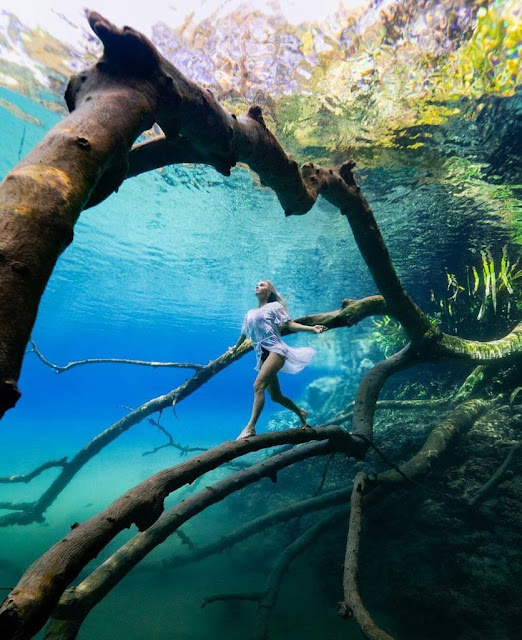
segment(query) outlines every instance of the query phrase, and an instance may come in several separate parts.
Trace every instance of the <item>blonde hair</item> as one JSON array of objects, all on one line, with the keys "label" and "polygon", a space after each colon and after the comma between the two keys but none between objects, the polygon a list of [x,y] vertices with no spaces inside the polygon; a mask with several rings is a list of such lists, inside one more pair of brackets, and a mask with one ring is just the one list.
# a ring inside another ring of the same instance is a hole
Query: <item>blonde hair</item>
[{"label": "blonde hair", "polygon": [[268,298],[268,302],[278,302],[284,306],[286,310],[286,305],[285,301],[272,282],[268,280],[264,280],[268,285],[270,293]]}]

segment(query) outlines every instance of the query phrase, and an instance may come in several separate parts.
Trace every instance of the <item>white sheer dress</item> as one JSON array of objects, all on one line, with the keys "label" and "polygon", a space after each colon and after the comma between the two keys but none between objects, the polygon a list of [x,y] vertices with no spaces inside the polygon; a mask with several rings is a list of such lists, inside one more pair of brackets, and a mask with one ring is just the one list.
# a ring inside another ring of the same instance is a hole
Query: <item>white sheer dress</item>
[{"label": "white sheer dress", "polygon": [[241,333],[253,341],[256,355],[256,370],[260,369],[262,362],[263,349],[280,354],[286,359],[281,371],[294,374],[302,370],[315,355],[315,349],[308,347],[302,347],[292,348],[281,341],[280,326],[291,319],[282,304],[278,302],[270,302],[261,307],[248,311],[243,322]]}]

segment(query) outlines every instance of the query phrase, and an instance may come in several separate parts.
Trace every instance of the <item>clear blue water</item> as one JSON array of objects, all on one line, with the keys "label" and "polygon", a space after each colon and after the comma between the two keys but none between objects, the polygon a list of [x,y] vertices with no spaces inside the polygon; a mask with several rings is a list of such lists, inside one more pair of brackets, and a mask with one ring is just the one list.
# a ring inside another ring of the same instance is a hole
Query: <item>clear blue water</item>
[{"label": "clear blue water", "polygon": [[[306,216],[285,218],[276,198],[245,168],[236,168],[228,179],[205,167],[176,166],[125,181],[118,193],[80,217],[72,245],[62,254],[42,300],[32,336],[45,357],[59,365],[85,358],[105,357],[201,363],[214,359],[236,341],[245,312],[256,304],[253,285],[262,278],[271,278],[286,298],[292,317],[339,308],[342,299],[362,297],[376,292],[344,219],[322,200]],[[422,307],[428,310],[432,293],[446,291],[446,271],[460,274],[486,248],[497,257],[506,246],[514,262],[519,254],[516,225],[521,220],[515,143],[506,151],[506,164],[493,145],[506,134],[505,117],[520,108],[520,94],[490,101],[490,131],[470,128],[475,116],[462,116],[425,130],[426,139],[439,138],[420,152],[399,145],[377,162],[363,162],[358,179],[375,212],[402,281]],[[187,376],[185,370],[157,369],[110,364],[81,366],[59,375],[28,352],[20,380],[22,398],[1,422],[0,475],[26,472],[49,459],[73,455],[90,440],[135,407],[180,385]],[[270,539],[268,549],[255,542],[241,550],[165,574],[132,572],[88,618],[79,638],[102,640],[117,638],[166,640],[174,637],[193,640],[246,638],[253,620],[253,605],[198,607],[203,596],[216,592],[260,589],[279,541]],[[93,459],[77,475],[44,516],[45,522],[23,527],[0,528],[0,587],[15,580],[19,573],[67,532],[72,523],[90,518],[126,490],[161,469],[185,460],[171,447],[145,457],[143,453],[166,442],[164,437],[148,420],[132,428]],[[235,437],[247,421],[251,405],[254,359],[250,354],[216,377],[172,411],[165,411],[161,422],[182,445],[209,447]],[[315,566],[307,559],[297,562],[284,584],[273,626],[273,638],[357,638],[359,632],[336,617],[331,601],[316,582]],[[321,337],[291,336],[290,344],[311,344],[318,350],[314,363],[298,376],[280,376],[284,392],[300,401],[312,382],[344,372],[349,390],[354,390],[362,374],[361,358],[374,356],[368,338],[374,326],[368,321],[348,332],[330,332]],[[0,179],[40,140],[64,114],[46,109],[40,96],[29,97],[0,86]],[[262,505],[251,505],[247,488],[237,499],[219,505],[187,524],[183,530],[199,544],[233,529]],[[40,495],[57,472],[51,469],[27,485],[1,486],[0,500],[29,501]],[[267,500],[278,506],[286,501],[285,488],[297,492],[295,479],[285,472]],[[277,407],[268,402],[258,427],[262,432],[281,418]],[[157,559],[184,548],[175,536],[152,555]],[[455,159],[479,164],[482,170],[470,176],[454,164]],[[122,534],[101,557],[114,550],[135,531]],[[189,494],[190,488],[182,490],[176,498]],[[1,100],[22,110],[18,114]]]},{"label": "clear blue water", "polygon": [[[256,305],[253,287],[262,278],[271,277],[286,296],[293,316],[338,307],[346,294],[346,279],[354,284],[349,295],[359,297],[371,288],[347,225],[327,203],[321,203],[306,217],[285,219],[274,195],[259,186],[246,169],[236,169],[228,181],[206,167],[167,168],[169,183],[157,172],[125,182],[117,195],[79,217],[73,244],[62,255],[46,290],[32,335],[45,357],[58,365],[85,358],[107,357],[203,363],[218,356],[237,339],[245,311]],[[47,460],[72,455],[97,434],[146,401],[178,386],[187,376],[187,371],[108,364],[82,366],[57,375],[30,352],[25,359],[20,384],[23,394],[18,406],[4,417],[0,467],[2,475],[27,472]],[[250,605],[230,629],[230,612],[218,605],[199,613],[199,602],[210,591],[263,584],[267,568],[238,556],[226,570],[237,577],[225,588],[221,561],[181,570],[181,576],[150,579],[149,573],[128,579],[90,618],[82,632],[84,638],[114,638],[124,631],[129,637],[142,638],[144,626],[150,638],[171,638],[174,619],[186,638],[208,638],[209,628],[227,628],[227,638],[242,638],[254,608]],[[12,567],[0,574],[7,582],[66,533],[71,523],[89,518],[126,490],[155,472],[184,460],[171,448],[143,458],[143,453],[165,442],[165,437],[146,421],[127,432],[84,467],[47,512],[45,523],[21,528],[0,528],[0,549],[8,550]],[[176,415],[166,410],[161,422],[181,445],[207,447],[235,437],[245,424],[251,409],[254,358],[251,353],[177,406]],[[57,122],[57,116],[13,92],[1,90],[4,97],[41,121],[41,126],[23,121],[4,109],[0,130],[10,152],[1,158],[3,175]],[[337,372],[336,355],[340,349],[349,349],[353,337],[333,334],[312,339],[318,352],[314,364],[298,376],[282,376],[283,391],[298,400],[312,380]],[[217,508],[186,526],[194,540],[204,541],[220,521],[223,532],[237,525],[226,508]],[[2,499],[27,501],[38,497],[57,472],[51,469],[27,485],[12,485],[2,490]],[[146,587],[147,594],[143,612],[128,623],[128,614]],[[269,402],[258,426],[263,432],[278,408]],[[316,612],[306,622],[310,629],[322,627]],[[308,335],[289,338],[291,344],[311,344]],[[291,606],[292,590],[286,589],[280,600]],[[190,588],[179,589],[180,581],[190,581]],[[346,633],[335,617],[331,623]]]}]

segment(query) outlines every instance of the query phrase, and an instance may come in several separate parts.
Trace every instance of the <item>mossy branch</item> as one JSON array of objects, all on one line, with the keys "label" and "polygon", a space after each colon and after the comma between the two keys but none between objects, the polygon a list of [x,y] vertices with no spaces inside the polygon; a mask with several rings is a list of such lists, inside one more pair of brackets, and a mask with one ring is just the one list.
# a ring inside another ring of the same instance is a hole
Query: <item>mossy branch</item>
[{"label": "mossy branch", "polygon": [[[468,428],[484,413],[492,406],[491,402],[475,399],[471,399],[457,406],[430,434],[424,445],[416,455],[406,463],[400,467],[401,472],[408,478],[415,479],[427,473],[455,439],[464,429]],[[408,481],[394,469],[376,475],[372,480],[381,485],[388,484],[403,484]]]},{"label": "mossy branch", "polygon": [[479,363],[485,361],[493,362],[496,361],[508,361],[522,356],[522,322],[519,322],[507,335],[500,339],[486,342],[467,340],[446,334],[442,334],[441,338],[434,347],[434,355],[437,357],[458,359],[470,362]]}]

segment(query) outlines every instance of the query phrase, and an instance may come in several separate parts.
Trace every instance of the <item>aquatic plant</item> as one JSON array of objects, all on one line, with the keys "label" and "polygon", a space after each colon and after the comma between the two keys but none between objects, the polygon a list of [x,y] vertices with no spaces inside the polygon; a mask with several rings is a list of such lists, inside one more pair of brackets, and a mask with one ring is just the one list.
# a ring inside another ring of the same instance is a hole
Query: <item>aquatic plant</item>
[{"label": "aquatic plant", "polygon": [[[0,189],[0,228],[3,232],[0,271],[0,411],[4,412],[14,407],[19,395],[17,379],[43,289],[59,255],[72,239],[72,229],[81,210],[107,198],[127,177],[167,164],[188,161],[209,163],[226,176],[237,161],[244,161],[275,191],[286,214],[305,214],[322,194],[347,220],[380,295],[343,302],[341,309],[300,318],[302,323],[326,325],[330,329],[349,327],[372,315],[388,315],[400,323],[410,343],[378,364],[362,378],[354,403],[351,433],[336,425],[282,431],[222,444],[146,479],[89,521],[74,524],[69,534],[29,567],[0,608],[0,630],[6,639],[30,638],[50,619],[46,638],[75,639],[86,616],[129,571],[188,519],[239,489],[264,477],[276,480],[278,471],[305,459],[340,452],[361,461],[372,448],[393,470],[376,474],[363,472],[354,481],[345,566],[345,592],[339,613],[354,617],[368,639],[392,638],[372,620],[361,599],[357,586],[358,550],[365,497],[374,504],[391,489],[416,482],[436,464],[454,439],[494,405],[492,398],[469,398],[480,390],[483,370],[475,370],[465,388],[447,399],[450,412],[428,436],[423,448],[399,468],[374,443],[374,417],[382,387],[391,376],[420,363],[448,359],[474,364],[487,362],[502,366],[522,355],[522,322],[501,339],[491,342],[469,341],[441,332],[405,291],[393,265],[375,217],[352,172],[353,162],[345,162],[337,172],[310,163],[299,169],[266,126],[261,108],[252,105],[245,117],[225,112],[210,92],[193,83],[163,58],[149,40],[131,28],[118,29],[97,13],[89,13],[89,23],[105,46],[103,57],[92,69],[71,78],[66,94],[70,114],[7,177]],[[37,522],[75,474],[110,442],[144,418],[177,404],[252,348],[246,342],[236,352],[226,352],[205,366],[195,366],[196,373],[179,387],[140,406],[89,442],[71,461],[60,460],[38,467],[30,477],[50,466],[61,468],[59,477],[35,503],[2,504],[10,512],[1,521],[1,525]],[[265,638],[281,575],[293,558],[337,519],[336,513],[306,531],[282,554],[263,592],[222,594],[206,599],[250,599],[259,602],[256,638]],[[166,512],[163,501],[170,493],[208,472],[245,454],[284,444],[302,444],[209,485]],[[88,563],[121,532],[135,523],[140,532],[74,587],[69,587]],[[497,270],[488,262],[484,265],[486,297],[498,304]],[[131,147],[138,135],[157,121],[165,135]],[[507,289],[514,277],[506,261],[498,279]],[[457,281],[450,280],[456,296],[460,290]],[[470,503],[459,498],[459,505]]]},{"label": "aquatic plant", "polygon": [[[464,327],[466,331],[480,332],[480,324],[494,316],[497,321],[505,322],[517,317],[521,305],[520,290],[522,271],[518,266],[518,262],[512,263],[504,246],[500,260],[495,260],[490,250],[480,251],[480,266],[468,265],[465,269],[465,276],[458,279],[456,275],[446,270],[446,278],[447,284],[445,293],[438,296],[432,290],[431,299],[435,309],[434,314],[448,332],[457,333]],[[491,330],[490,322],[487,330]]]},{"label": "aquatic plant", "polygon": [[397,351],[404,346],[407,341],[407,337],[403,329],[401,324],[388,315],[384,315],[382,319],[376,318],[372,319],[373,328],[369,336],[369,339],[374,347],[382,354],[382,357],[386,358]]}]

